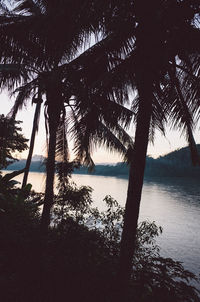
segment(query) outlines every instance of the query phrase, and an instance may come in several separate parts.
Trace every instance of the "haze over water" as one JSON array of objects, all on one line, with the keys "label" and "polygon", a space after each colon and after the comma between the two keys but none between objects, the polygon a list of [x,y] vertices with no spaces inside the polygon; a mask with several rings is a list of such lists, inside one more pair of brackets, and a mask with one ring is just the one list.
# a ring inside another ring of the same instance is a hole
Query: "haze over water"
[{"label": "haze over water", "polygon": [[[146,220],[155,221],[157,225],[163,227],[163,234],[158,238],[158,242],[161,247],[161,254],[166,257],[170,257],[176,260],[184,262],[184,267],[197,274],[200,274],[200,188],[197,180],[191,180],[184,178],[174,178],[168,179],[166,178],[161,180],[157,179],[145,180],[143,190],[140,212],[140,221]],[[123,207],[126,199],[128,180],[120,178],[88,175],[75,175],[71,179],[79,185],[89,185],[94,189],[93,193],[94,205],[103,210],[105,206],[103,199],[106,195],[110,195],[118,201]],[[29,181],[33,186],[36,191],[44,191],[45,177],[44,173],[30,172]],[[19,182],[22,178],[22,174],[16,178]]]}]

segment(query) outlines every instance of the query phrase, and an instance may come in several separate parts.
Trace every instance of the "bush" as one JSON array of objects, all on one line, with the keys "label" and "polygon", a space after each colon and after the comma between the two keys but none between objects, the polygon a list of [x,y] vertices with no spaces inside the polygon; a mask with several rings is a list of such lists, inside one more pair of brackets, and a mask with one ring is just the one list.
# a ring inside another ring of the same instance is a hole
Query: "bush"
[{"label": "bush", "polygon": [[[106,211],[101,212],[96,208],[92,208],[91,188],[87,187],[78,188],[75,184],[67,183],[65,190],[61,190],[55,198],[57,202],[54,209],[52,226],[45,239],[40,233],[39,214],[38,208],[33,201],[36,195],[30,192],[30,185],[23,190],[16,189],[10,186],[8,192],[0,194],[0,226],[1,230],[0,237],[1,246],[0,253],[0,275],[1,297],[2,301],[56,302],[65,300],[74,301],[96,301],[107,302],[116,301],[116,279],[119,257],[119,246],[123,216],[124,211],[112,197],[106,196],[104,200],[107,206]],[[129,294],[129,301],[151,302],[155,301],[174,302],[195,302],[200,301],[196,290],[188,282],[195,279],[194,275],[184,269],[181,263],[160,257],[159,248],[156,244],[156,237],[163,231],[153,223],[143,222],[138,227],[136,252],[133,261],[133,270]]]},{"label": "bush", "polygon": [[27,144],[28,140],[21,134],[21,128],[19,127],[20,121],[15,121],[15,119],[13,118],[8,118],[1,114],[0,117],[0,169],[6,168],[7,166],[17,160],[14,156],[13,158],[13,153],[17,151],[20,152],[24,151],[28,148]]}]

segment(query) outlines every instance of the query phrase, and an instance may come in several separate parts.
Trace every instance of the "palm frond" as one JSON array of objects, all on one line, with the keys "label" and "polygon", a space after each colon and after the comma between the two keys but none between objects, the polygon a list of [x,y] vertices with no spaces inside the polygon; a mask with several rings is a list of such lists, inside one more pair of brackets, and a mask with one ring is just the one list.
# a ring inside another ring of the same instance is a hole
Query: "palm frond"
[{"label": "palm frond", "polygon": [[15,118],[18,111],[22,109],[26,104],[26,103],[30,98],[32,96],[36,93],[37,86],[35,84],[37,83],[37,79],[34,80],[16,89],[13,93],[13,94],[17,93],[17,97],[16,98],[15,103],[10,112],[9,111],[9,115]]},{"label": "palm frond", "polygon": [[40,5],[41,1],[25,0],[15,0],[15,6],[13,10],[14,13],[22,14],[39,15],[41,14],[41,10]]},{"label": "palm frond", "polygon": [[185,100],[183,93],[184,89],[181,89],[180,83],[178,79],[175,74],[175,70],[171,70],[170,73],[170,77],[175,86],[174,95],[174,100],[172,104],[171,111],[171,117],[174,122],[174,126],[177,127],[181,127],[185,133],[190,149],[191,154],[191,158],[193,165],[199,165],[200,163],[200,159],[196,145],[193,135],[193,130],[194,124],[193,113],[190,109]]},{"label": "palm frond", "polygon": [[59,162],[68,162],[69,160],[69,151],[67,137],[67,126],[65,109],[63,107],[62,113],[60,119],[60,121],[57,132],[56,145],[56,160]]},{"label": "palm frond", "polygon": [[0,3],[0,14],[2,15],[6,15],[10,14],[10,11],[7,4],[5,4],[5,2],[1,0]]},{"label": "palm frond", "polygon": [[111,128],[110,125],[106,125],[98,114],[98,111],[89,111],[82,116],[75,111],[71,117],[72,121],[72,125],[70,131],[72,137],[74,141],[74,151],[78,159],[86,164],[92,164],[91,155],[93,150],[102,146],[106,147],[111,151],[119,152],[120,154],[125,155],[127,151],[126,146],[128,147],[132,143],[132,139],[130,137],[120,125],[115,125]]}]

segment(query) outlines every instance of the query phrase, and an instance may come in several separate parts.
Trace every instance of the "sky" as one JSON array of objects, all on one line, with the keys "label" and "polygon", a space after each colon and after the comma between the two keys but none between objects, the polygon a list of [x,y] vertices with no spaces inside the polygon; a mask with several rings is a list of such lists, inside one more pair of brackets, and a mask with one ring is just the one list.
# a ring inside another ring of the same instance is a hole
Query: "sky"
[{"label": "sky", "polygon": [[[148,151],[148,155],[156,158],[160,156],[168,153],[180,148],[188,145],[183,135],[178,131],[170,130],[170,128],[167,128],[166,137],[165,137],[158,132],[156,132],[154,144],[149,143]],[[17,116],[17,120],[21,120],[23,123],[21,124],[22,132],[26,138],[30,138],[31,134],[35,106],[36,105],[32,106],[30,101],[26,108],[19,112]],[[42,155],[46,156],[46,142],[44,113],[42,109],[40,118],[39,131],[36,138],[34,150],[34,154]],[[103,148],[99,148],[98,150],[94,150],[93,159],[95,163],[111,163],[113,164],[123,160],[117,153],[112,153],[107,151]],[[8,114],[14,103],[14,98],[10,98],[6,92],[0,93],[0,114]],[[199,126],[195,132],[196,143],[200,143]],[[27,157],[28,151],[25,151],[17,156],[19,159]],[[129,131],[130,136],[134,136],[134,128],[132,127]],[[70,145],[72,149],[72,142]],[[71,160],[74,159],[72,155]]]}]

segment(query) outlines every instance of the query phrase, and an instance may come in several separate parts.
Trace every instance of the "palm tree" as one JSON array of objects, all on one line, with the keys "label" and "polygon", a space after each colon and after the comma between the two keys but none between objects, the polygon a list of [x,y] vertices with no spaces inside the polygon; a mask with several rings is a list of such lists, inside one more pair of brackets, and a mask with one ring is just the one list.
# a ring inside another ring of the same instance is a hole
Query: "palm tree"
[{"label": "palm tree", "polygon": [[[18,42],[22,55],[20,54],[21,62],[27,66],[26,70],[28,74],[37,72],[40,76],[40,84],[43,88],[43,92],[45,91],[47,102],[46,101],[47,107],[46,111],[48,118],[49,142],[47,169],[47,177],[46,184],[44,208],[42,216],[42,224],[46,227],[49,223],[49,215],[53,200],[53,185],[55,165],[56,135],[60,119],[60,115],[63,110],[63,95],[66,94],[66,102],[69,102],[70,97],[76,94],[77,104],[76,103],[77,109],[79,103],[79,109],[82,101],[80,98],[80,93],[74,89],[70,90],[68,86],[70,82],[74,84],[74,79],[71,80],[64,78],[61,71],[67,72],[67,77],[70,77],[68,72],[70,68],[75,68],[76,73],[70,71],[71,77],[75,76],[76,82],[80,77],[80,68],[82,69],[80,62],[75,59],[75,64],[72,60],[72,64],[63,67],[58,65],[59,60],[61,60],[59,64],[61,64],[63,59],[64,53],[67,57],[72,55],[74,50],[72,48],[72,54],[69,54],[69,49],[66,50],[66,41],[60,41],[63,50],[55,60],[55,53],[53,53],[43,58],[43,50],[39,50],[42,42],[37,44],[36,51],[29,57],[24,57],[23,52],[27,51],[34,40],[35,43],[36,38],[40,41],[41,37],[40,34],[34,32],[34,28],[28,31],[33,33],[33,41],[29,39],[21,42],[21,37],[17,37],[16,45]],[[7,22],[9,23],[6,27],[7,32],[17,25],[20,31],[30,17],[28,16],[11,15]],[[101,110],[96,114],[99,119],[102,114],[107,114],[105,121],[107,120],[107,126],[113,127],[115,134],[120,132],[120,139],[123,139],[124,130],[113,123],[108,123],[108,113]],[[38,9],[42,7],[35,5],[27,10],[27,5],[31,2],[24,1],[14,10],[18,11],[26,9],[26,10],[29,15],[32,11],[38,18]],[[91,162],[90,153],[86,149],[90,142],[90,140],[87,131],[87,139],[85,142],[81,141],[85,149],[84,151],[79,149],[79,158],[87,157],[87,162]],[[112,132],[106,131],[106,125],[101,124],[101,131],[98,127],[98,135],[103,141],[103,132],[110,136]],[[77,115],[79,119],[81,114],[85,114],[86,110],[90,104],[85,103],[80,110],[78,115],[74,114],[74,118]],[[107,95],[98,97],[98,93],[91,92],[90,94],[94,95],[92,102],[96,99],[102,100],[103,98],[107,99]],[[25,82],[25,88],[29,85],[33,89],[33,85],[37,80],[36,78],[28,83]],[[45,47],[49,47],[47,33],[42,35],[45,39]],[[119,105],[120,109],[120,113],[123,119],[128,110],[123,110]],[[115,138],[115,143],[109,143],[110,147],[117,146],[117,141],[114,135],[112,135],[113,141]],[[22,104],[19,97],[19,101],[15,105],[14,112]],[[3,58],[14,56],[12,51],[11,54],[3,53]],[[81,79],[85,91],[87,86],[85,85],[86,77]],[[76,128],[73,130],[81,129],[78,125],[80,124],[76,122]],[[89,119],[85,116],[84,123],[89,122]],[[63,80],[65,83],[65,92],[63,92]],[[87,75],[87,84],[89,84],[88,80],[91,76]],[[42,51],[42,55],[38,57],[39,51]],[[93,135],[95,134],[95,130],[91,128]],[[130,142],[130,138],[126,135],[126,139]],[[80,60],[82,63],[82,58],[88,57],[81,56]],[[53,50],[52,44],[49,51]],[[90,96],[85,94],[84,98],[88,97]],[[121,143],[120,148],[124,150]],[[45,2],[43,8],[45,11]],[[32,4],[36,4],[32,0]],[[56,106],[55,105],[55,100],[57,101]],[[38,69],[37,65],[41,66]],[[130,116],[130,111],[127,115]],[[118,122],[118,121],[115,117],[115,121]],[[25,42],[20,46],[22,42]],[[97,105],[101,107],[101,104]],[[83,120],[81,120],[81,121],[83,125]],[[99,125],[93,125],[99,127]],[[97,139],[97,133],[96,136],[95,139]],[[63,48],[62,42],[64,44]]]},{"label": "palm tree", "polygon": [[[196,67],[196,74],[192,64],[188,64],[194,54],[199,58],[199,51],[195,44],[185,45],[185,37],[183,40],[183,33],[187,35],[190,41],[199,36],[199,29],[193,27],[193,16],[198,12],[199,4],[191,2],[183,1],[181,3],[174,1],[152,1],[148,3],[139,0],[132,2],[132,9],[129,1],[129,9],[126,9],[126,17],[123,25],[121,10],[124,14],[122,7],[115,10],[115,24],[118,17],[121,32],[125,31],[124,37],[129,38],[125,41],[127,46],[124,55],[129,63],[128,69],[133,68],[133,72],[135,76],[135,86],[137,91],[137,95],[134,106],[137,110],[136,127],[134,145],[130,166],[129,183],[126,204],[123,230],[121,243],[120,266],[119,273],[120,285],[123,289],[124,294],[131,276],[134,248],[140,204],[144,173],[147,148],[151,131],[158,127],[163,130],[168,117],[175,124],[182,128],[186,133],[190,148],[192,152],[193,162],[197,164],[199,160],[196,149],[194,139],[192,134],[194,113],[199,109],[199,101],[197,101],[199,94],[192,92],[192,96],[188,99],[183,96],[184,94],[188,96],[191,91],[192,83],[197,81],[196,76],[199,69],[199,63]],[[187,77],[187,87],[183,87],[185,74]],[[184,67],[185,73],[177,72],[178,68]],[[114,52],[119,52],[121,47],[117,47]],[[110,32],[114,31],[109,22]],[[122,37],[122,33],[118,36]],[[192,108],[195,109],[192,113]]]},{"label": "palm tree", "polygon": [[[188,1],[176,2],[155,0],[148,4],[138,0],[133,2],[129,0],[125,3],[112,2],[114,10],[108,10],[106,29],[105,30],[106,38],[99,43],[96,47],[108,53],[107,60],[101,61],[99,68],[106,64],[111,67],[107,77],[108,81],[100,81],[103,90],[111,93],[115,91],[125,94],[123,88],[126,85],[133,89],[136,95],[132,105],[136,114],[136,127],[134,147],[130,164],[129,184],[127,197],[123,231],[121,244],[120,267],[119,271],[120,281],[120,286],[126,286],[131,275],[132,263],[143,181],[146,155],[148,143],[156,128],[160,129],[164,133],[165,126],[168,122],[184,131],[189,144],[193,163],[199,165],[199,157],[192,132],[195,124],[195,117],[199,110],[199,48],[193,42],[199,39],[199,28],[195,27],[194,17],[199,11],[199,3],[195,1],[187,2]],[[184,35],[186,34],[190,43],[186,45]]]},{"label": "palm tree", "polygon": [[[49,137],[49,142],[47,166],[47,176],[45,194],[45,204],[42,217],[43,224],[47,224],[49,214],[49,210],[45,211],[52,205],[53,197],[53,187],[55,164],[55,157],[56,135],[57,130],[62,107],[61,84],[61,79],[57,78],[58,74],[48,72],[54,70],[64,61],[70,61],[76,53],[84,37],[85,33],[90,32],[91,26],[94,26],[94,22],[90,26],[90,22],[85,23],[85,18],[86,14],[82,12],[83,8],[80,4],[80,0],[75,2],[72,8],[70,1],[66,2],[67,8],[63,9],[63,1],[15,1],[15,5],[14,14],[7,9],[1,19],[3,32],[0,37],[7,37],[4,43],[4,47],[1,52],[2,57],[4,61],[8,58],[8,60],[16,61],[31,67],[30,75],[34,74],[35,70],[41,72],[46,72],[43,78],[43,82],[46,90]],[[27,32],[22,35],[23,28],[26,28]],[[66,33],[65,25],[68,28]],[[55,107],[55,99],[57,103]]]},{"label": "palm tree", "polygon": [[[102,1],[101,4],[104,15],[102,27],[104,39],[88,52],[88,57],[92,58],[91,62],[96,64],[96,70],[98,70],[99,78],[95,77],[96,81],[92,81],[93,74],[90,67],[84,67],[85,57],[81,55],[76,66],[76,58],[73,65],[64,66],[63,70],[68,70],[68,77],[75,66],[77,72],[71,76],[80,79],[79,75],[85,70],[88,76],[87,80],[92,91],[99,91],[95,95],[100,97],[103,90],[109,97],[125,99],[127,89],[132,88],[136,95],[134,99],[133,106],[136,116],[136,126],[134,150],[132,154],[129,180],[129,184],[121,246],[120,271],[121,280],[127,284],[131,273],[131,267],[141,195],[147,147],[150,135],[157,128],[164,132],[164,126],[168,117],[174,123],[186,130],[192,153],[196,155],[194,139],[192,135],[193,119],[192,107],[195,107],[195,113],[199,106],[197,94],[193,94],[189,99],[187,92],[196,87],[199,64],[199,51],[192,41],[199,37],[199,30],[194,26],[193,17],[199,10],[199,5],[197,1],[163,1],[153,0],[150,4],[143,1],[137,0],[133,1]],[[51,89],[51,85],[57,77],[51,76],[45,85],[49,87],[50,93],[48,97],[52,96],[48,113],[51,115],[53,106],[53,96],[58,97]],[[183,33],[188,35],[190,42],[186,45]],[[58,94],[61,87],[61,82],[56,84]],[[197,65],[193,60],[193,53],[196,53]],[[55,132],[51,141],[56,145]],[[185,92],[183,88],[184,82],[189,90]],[[45,62],[43,55],[37,62]],[[194,161],[198,162],[198,157],[194,155]],[[102,72],[102,68],[107,70],[109,72]],[[50,58],[47,64],[53,63]],[[176,72],[182,69],[182,73]],[[48,206],[49,210],[51,206],[49,202]],[[35,57],[37,52],[36,48]]]},{"label": "palm tree", "polygon": [[[79,74],[78,58],[75,61],[60,67],[57,71],[59,77],[64,76],[61,82],[60,92],[62,95],[62,103],[61,114],[59,118],[59,123],[58,130],[56,134],[55,149],[55,156],[60,156],[61,150],[65,155],[65,148],[62,144],[66,142],[67,133],[73,137],[75,146],[74,151],[77,157],[77,161],[82,162],[91,167],[94,165],[91,155],[92,151],[92,145],[95,144],[96,146],[105,145],[111,150],[120,152],[124,156],[128,147],[132,143],[132,139],[127,134],[122,127],[128,128],[132,118],[132,111],[119,104],[115,103],[97,90],[94,92],[89,87],[89,80],[86,73]],[[45,87],[45,79],[43,84],[41,77],[35,79],[29,83],[17,89],[18,95],[12,111],[14,116],[26,99],[30,98],[31,92],[36,90],[39,87]],[[71,80],[65,72],[70,71],[71,77],[77,79],[70,83]],[[52,205],[47,204],[48,212],[47,216],[50,220],[50,210]],[[66,134],[65,127],[67,123],[69,130]],[[49,92],[43,88],[42,93],[45,94]],[[71,65],[75,71],[72,75]],[[110,120],[110,112],[112,112],[112,120]],[[94,73],[93,80],[96,81]],[[76,72],[75,65],[78,66]],[[50,134],[50,129],[47,130]],[[64,69],[64,74],[62,74]]]}]

